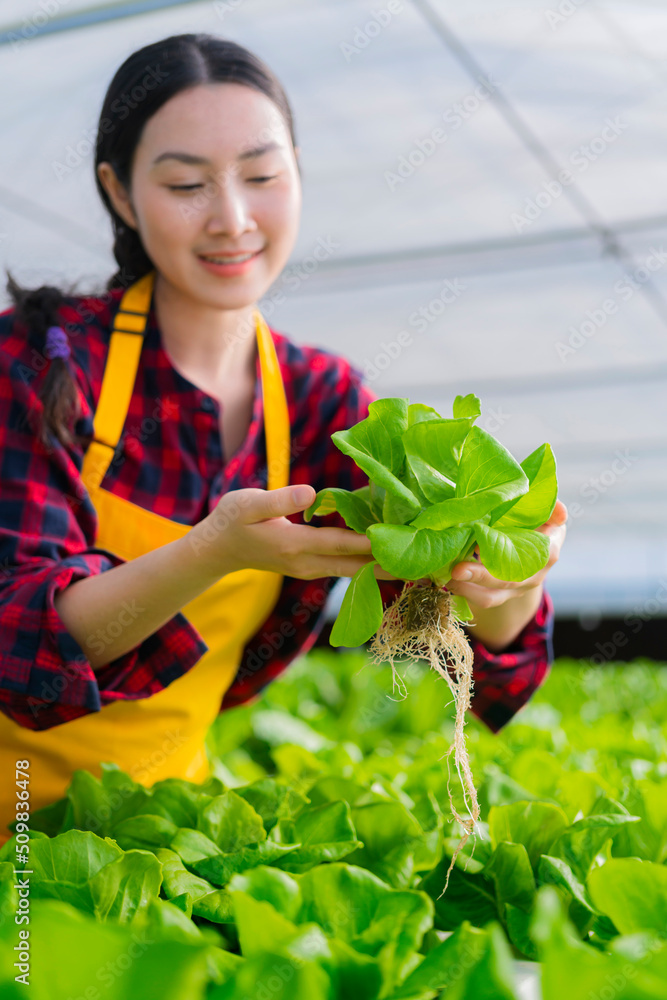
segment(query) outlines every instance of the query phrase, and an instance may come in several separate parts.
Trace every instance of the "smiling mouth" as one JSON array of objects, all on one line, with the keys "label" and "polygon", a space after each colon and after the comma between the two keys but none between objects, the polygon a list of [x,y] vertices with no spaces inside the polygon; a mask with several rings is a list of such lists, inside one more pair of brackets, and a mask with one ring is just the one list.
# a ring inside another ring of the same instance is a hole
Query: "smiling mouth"
[{"label": "smiling mouth", "polygon": [[261,249],[257,251],[231,255],[223,254],[205,254],[201,254],[197,255],[202,259],[213,263],[223,264],[228,263],[240,263],[250,259],[260,253]]}]

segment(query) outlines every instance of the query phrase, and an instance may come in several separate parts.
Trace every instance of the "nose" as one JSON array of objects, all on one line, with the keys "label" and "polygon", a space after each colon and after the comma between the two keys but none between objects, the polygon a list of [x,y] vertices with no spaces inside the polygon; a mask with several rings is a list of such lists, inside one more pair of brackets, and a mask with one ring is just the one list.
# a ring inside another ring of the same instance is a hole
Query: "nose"
[{"label": "nose", "polygon": [[208,206],[207,210],[208,214],[206,226],[207,231],[213,233],[223,233],[234,236],[251,229],[257,228],[251,212],[246,193],[243,189],[243,182],[232,175],[226,174],[207,185]]}]

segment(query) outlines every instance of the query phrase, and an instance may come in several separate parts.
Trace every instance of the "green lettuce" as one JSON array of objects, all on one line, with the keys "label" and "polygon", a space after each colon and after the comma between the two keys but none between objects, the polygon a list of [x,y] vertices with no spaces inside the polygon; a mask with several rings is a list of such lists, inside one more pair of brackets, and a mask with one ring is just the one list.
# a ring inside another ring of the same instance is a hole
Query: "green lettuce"
[{"label": "green lettuce", "polygon": [[[499,441],[474,423],[481,413],[479,398],[472,394],[455,397],[452,418],[443,418],[432,408],[400,398],[386,398],[370,402],[368,417],[347,430],[334,432],[331,440],[368,475],[369,485],[352,492],[334,487],[320,490],[311,506],[304,513],[304,520],[337,512],[352,530],[369,536],[373,558],[353,575],[331,633],[331,645],[357,647],[375,635],[382,621],[383,605],[374,569],[375,563],[398,578],[415,581],[427,577],[442,587],[449,581],[453,565],[470,558],[477,545],[483,565],[497,578],[517,582],[528,578],[545,566],[549,556],[549,539],[537,529],[546,522],[554,509],[558,489],[555,460],[549,444],[541,445],[519,464]],[[462,621],[472,617],[466,601],[457,597],[455,611]]]}]

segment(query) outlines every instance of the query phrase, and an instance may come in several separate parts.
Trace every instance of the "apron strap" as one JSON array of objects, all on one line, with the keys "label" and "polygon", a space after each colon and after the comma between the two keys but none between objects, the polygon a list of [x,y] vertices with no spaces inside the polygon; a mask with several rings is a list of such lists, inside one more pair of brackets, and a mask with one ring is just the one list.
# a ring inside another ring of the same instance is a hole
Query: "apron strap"
[{"label": "apron strap", "polygon": [[[154,285],[155,269],[124,291],[114,322],[99,400],[94,417],[94,437],[85,452],[81,476],[83,483],[91,494],[99,488],[113,459],[125,422],[134,388]],[[253,313],[260,357],[267,461],[267,489],[278,489],[288,484],[290,471],[290,424],[288,406],[273,337],[260,311],[256,308]]]},{"label": "apron strap", "polygon": [[154,283],[154,269],[124,291],[114,322],[99,400],[94,417],[94,437],[86,451],[82,472],[82,479],[88,490],[98,490],[112,460],[122,432],[134,387]]},{"label": "apron strap", "polygon": [[291,450],[291,428],[285,391],[274,341],[269,328],[259,310],[255,309],[254,314],[261,367],[264,425],[267,459],[267,490],[281,489],[289,483]]}]

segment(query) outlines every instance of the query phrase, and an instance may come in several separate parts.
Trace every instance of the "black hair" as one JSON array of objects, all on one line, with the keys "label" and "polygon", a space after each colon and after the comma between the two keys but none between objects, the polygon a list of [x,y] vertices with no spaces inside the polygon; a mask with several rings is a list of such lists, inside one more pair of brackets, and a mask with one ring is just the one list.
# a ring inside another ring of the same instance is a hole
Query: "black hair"
[{"label": "black hair", "polygon": [[[106,283],[106,291],[131,285],[154,268],[137,231],[128,226],[116,212],[96,171],[100,162],[109,162],[120,182],[129,192],[133,158],[145,124],[168,100],[180,92],[201,84],[232,82],[243,84],[264,94],[276,105],[288,126],[293,146],[297,146],[292,110],[282,85],[266,64],[246,48],[232,41],[207,33],[188,33],[168,37],[143,47],[130,55],[118,69],[107,89],[98,124],[94,167],[97,190],[111,218],[114,240],[113,253],[119,268]],[[51,434],[63,445],[72,445],[75,439],[67,425],[78,416],[78,393],[76,383],[66,359],[56,357],[50,362],[39,393],[43,408],[40,440],[48,448]],[[72,292],[45,285],[33,290],[22,288],[7,271],[7,289],[14,303],[16,320],[25,324],[37,337],[44,337],[49,326],[62,324],[58,317],[58,308]]]}]

